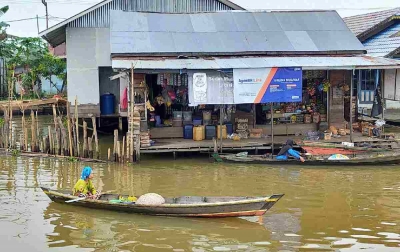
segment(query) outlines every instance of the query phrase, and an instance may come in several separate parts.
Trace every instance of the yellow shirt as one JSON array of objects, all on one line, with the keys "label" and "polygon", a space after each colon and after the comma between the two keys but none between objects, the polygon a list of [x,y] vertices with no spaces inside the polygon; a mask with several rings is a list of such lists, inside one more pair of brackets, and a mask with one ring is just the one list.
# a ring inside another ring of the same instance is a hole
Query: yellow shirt
[{"label": "yellow shirt", "polygon": [[86,182],[85,180],[79,179],[75,185],[73,189],[73,195],[77,195],[77,194],[81,193],[85,195],[86,195],[89,193],[93,194],[92,195],[96,194],[96,191],[93,185],[91,180],[90,179]]}]

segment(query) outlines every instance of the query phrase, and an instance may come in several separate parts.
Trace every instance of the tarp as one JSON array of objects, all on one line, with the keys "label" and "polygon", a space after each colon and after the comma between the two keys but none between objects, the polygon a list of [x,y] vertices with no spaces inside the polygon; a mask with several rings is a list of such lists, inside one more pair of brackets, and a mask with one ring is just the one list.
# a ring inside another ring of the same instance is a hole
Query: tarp
[{"label": "tarp", "polygon": [[288,102],[302,102],[302,68],[260,68],[258,69],[233,69],[234,83],[234,104],[253,103]]}]

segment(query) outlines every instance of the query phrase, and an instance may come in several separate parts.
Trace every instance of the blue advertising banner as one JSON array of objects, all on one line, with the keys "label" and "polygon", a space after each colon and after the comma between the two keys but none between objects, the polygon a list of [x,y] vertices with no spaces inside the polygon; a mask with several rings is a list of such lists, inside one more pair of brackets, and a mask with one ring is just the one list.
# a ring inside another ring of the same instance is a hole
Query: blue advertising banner
[{"label": "blue advertising banner", "polygon": [[289,102],[302,102],[302,68],[261,68],[259,69],[233,69],[234,85],[234,104],[253,103]]}]

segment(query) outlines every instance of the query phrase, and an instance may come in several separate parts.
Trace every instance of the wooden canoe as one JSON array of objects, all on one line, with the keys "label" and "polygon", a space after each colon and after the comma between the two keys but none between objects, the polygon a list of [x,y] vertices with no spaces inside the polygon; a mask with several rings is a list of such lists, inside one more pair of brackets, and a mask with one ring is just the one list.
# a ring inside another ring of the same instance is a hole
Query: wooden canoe
[{"label": "wooden canoe", "polygon": [[109,194],[104,194],[97,200],[86,199],[70,203],[66,203],[66,201],[77,199],[77,197],[71,195],[69,191],[52,190],[42,187],[43,192],[54,202],[63,203],[76,206],[132,213],[140,214],[182,217],[196,217],[213,218],[230,217],[253,216],[259,216],[263,215],[278,201],[285,195],[282,194],[263,197],[209,197],[187,196],[176,198],[165,198],[166,203],[161,205],[140,205],[132,203],[112,203],[109,201],[119,199],[119,196],[128,197],[127,195]]},{"label": "wooden canoe", "polygon": [[391,152],[381,155],[360,155],[356,157],[351,157],[347,160],[330,160],[326,157],[316,157],[308,159],[306,157],[306,162],[303,163],[297,160],[293,159],[289,159],[286,161],[273,159],[260,155],[238,156],[234,154],[214,154],[213,156],[216,161],[221,162],[235,163],[258,164],[281,165],[291,165],[314,166],[374,166],[387,165],[400,164],[400,152]]}]

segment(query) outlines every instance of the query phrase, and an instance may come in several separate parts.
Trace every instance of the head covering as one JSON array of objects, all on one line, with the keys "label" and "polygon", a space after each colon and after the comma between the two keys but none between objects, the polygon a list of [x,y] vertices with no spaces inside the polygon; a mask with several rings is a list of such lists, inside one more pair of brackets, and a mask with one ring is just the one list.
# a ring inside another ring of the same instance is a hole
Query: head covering
[{"label": "head covering", "polygon": [[87,166],[88,167],[84,167],[84,169],[82,171],[81,175],[81,179],[84,180],[88,179],[88,178],[92,172],[92,168]]},{"label": "head covering", "polygon": [[289,149],[293,148],[294,143],[292,139],[288,139],[286,143],[282,148],[278,154],[278,156],[285,155]]}]

